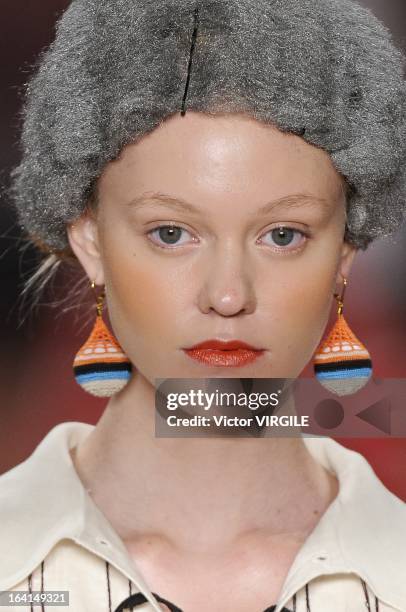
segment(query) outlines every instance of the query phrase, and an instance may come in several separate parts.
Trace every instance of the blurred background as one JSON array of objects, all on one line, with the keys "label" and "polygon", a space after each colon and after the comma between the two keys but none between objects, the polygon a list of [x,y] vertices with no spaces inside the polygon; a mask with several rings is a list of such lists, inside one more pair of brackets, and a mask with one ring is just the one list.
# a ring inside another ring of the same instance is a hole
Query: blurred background
[{"label": "blurred background", "polygon": [[[94,315],[92,296],[73,313],[63,302],[68,284],[76,281],[64,273],[58,275],[50,293],[44,295],[44,305],[27,316],[28,308],[19,298],[23,280],[36,264],[36,254],[30,249],[21,249],[20,233],[2,188],[0,212],[0,275],[1,283],[0,318],[1,337],[0,352],[0,474],[25,459],[53,426],[62,421],[80,421],[96,424],[107,402],[85,394],[75,382],[72,373],[72,363],[75,353],[88,336]],[[352,329],[366,345],[372,356],[376,374],[383,378],[406,378],[406,230],[402,228],[396,236],[379,241],[357,257],[346,296],[346,314]],[[7,183],[9,170],[19,161],[18,137],[20,124],[19,113],[23,83],[27,80],[40,51],[53,40],[55,21],[70,2],[63,0],[12,0],[2,0],[0,27],[0,178],[2,186]],[[406,439],[383,438],[375,439],[335,439],[339,442],[364,454],[385,485],[406,502]],[[398,44],[406,49],[406,0],[363,0],[390,28]],[[62,300],[61,306],[53,309],[45,304],[49,299]],[[312,376],[310,365],[302,375]]]}]

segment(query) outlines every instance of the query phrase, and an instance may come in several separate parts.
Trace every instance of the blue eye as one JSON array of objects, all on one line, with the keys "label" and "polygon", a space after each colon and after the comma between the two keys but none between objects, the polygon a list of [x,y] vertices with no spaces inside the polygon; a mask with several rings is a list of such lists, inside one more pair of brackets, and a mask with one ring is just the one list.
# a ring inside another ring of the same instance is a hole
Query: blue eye
[{"label": "blue eye", "polygon": [[[185,228],[174,225],[161,225],[148,232],[148,236],[155,236],[152,241],[154,245],[164,249],[172,247],[181,246],[189,243],[191,234]],[[271,243],[266,243],[272,246],[277,247],[275,251],[290,251],[299,248],[306,239],[306,235],[301,231],[290,227],[280,226],[265,233],[264,236],[272,236]],[[192,236],[192,242],[194,241]]]},{"label": "blue eye", "polygon": [[164,225],[156,228],[147,234],[151,235],[157,234],[159,240],[162,241],[161,243],[153,241],[158,247],[167,248],[161,244],[169,246],[174,245],[184,244],[184,242],[179,242],[183,232],[190,233],[183,228],[178,226],[170,225]]},{"label": "blue eye", "polygon": [[299,230],[283,226],[280,226],[269,231],[264,235],[271,235],[273,244],[283,250],[289,250],[285,247],[299,247],[304,239],[306,238],[305,234]]}]

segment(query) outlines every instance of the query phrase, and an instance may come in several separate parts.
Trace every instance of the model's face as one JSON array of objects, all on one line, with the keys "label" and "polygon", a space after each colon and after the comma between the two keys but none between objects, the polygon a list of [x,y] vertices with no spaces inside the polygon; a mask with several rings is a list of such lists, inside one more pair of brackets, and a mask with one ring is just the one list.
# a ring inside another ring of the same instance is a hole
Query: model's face
[{"label": "model's face", "polygon": [[[155,378],[252,377],[297,377],[311,358],[325,329],[335,292],[340,286],[341,274],[348,276],[354,252],[343,240],[345,228],[345,199],[341,181],[327,154],[299,138],[240,115],[209,116],[189,111],[184,117],[174,116],[136,143],[125,148],[120,158],[107,166],[99,182],[97,218],[83,216],[69,231],[71,244],[91,280],[106,285],[109,316],[116,337],[139,373],[153,383]],[[208,339],[240,340],[266,351],[252,363],[229,366],[208,365],[191,358],[182,350]]]}]

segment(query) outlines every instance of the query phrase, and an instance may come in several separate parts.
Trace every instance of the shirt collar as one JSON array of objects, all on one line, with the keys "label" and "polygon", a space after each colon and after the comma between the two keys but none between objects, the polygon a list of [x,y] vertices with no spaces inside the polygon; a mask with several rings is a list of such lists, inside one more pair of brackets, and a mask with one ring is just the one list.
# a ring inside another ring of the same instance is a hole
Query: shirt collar
[{"label": "shirt collar", "polygon": [[379,479],[368,462],[361,454],[346,448],[329,438],[304,436],[303,441],[314,458],[338,478],[340,491],[310,535],[296,557],[286,578],[275,612],[279,612],[297,590],[302,587],[313,578],[323,574],[354,573],[361,577],[381,601],[399,610],[405,610],[406,600],[406,584],[401,568],[405,566],[406,556],[406,504],[390,492]]},{"label": "shirt collar", "polygon": [[[39,444],[30,457],[0,477],[0,508],[6,519],[0,522],[0,542],[8,554],[0,559],[0,590],[5,590],[22,581],[38,566],[55,544],[63,538],[69,538],[108,561],[132,580],[157,612],[162,612],[157,602],[130,558],[124,544],[111,525],[87,493],[74,468],[69,450],[84,439],[95,426],[79,422],[65,422],[54,427]],[[386,489],[363,456],[342,446],[329,438],[303,437],[304,442],[315,459],[339,478],[338,494],[298,553],[288,573],[275,612],[279,612],[294,594],[313,578],[323,574],[353,572],[365,580],[378,598],[395,608],[404,610],[406,599],[406,583],[401,576],[406,554],[406,505]]]},{"label": "shirt collar", "polygon": [[0,477],[0,507],[6,519],[0,522],[0,539],[3,549],[9,552],[0,558],[0,590],[6,590],[25,579],[41,562],[52,548],[62,539],[69,538],[107,560],[131,579],[157,612],[162,611],[143,578],[134,566],[122,541],[85,489],[74,467],[69,450],[79,443],[94,429],[94,425],[78,422],[64,422],[54,427],[37,446],[30,457]]}]

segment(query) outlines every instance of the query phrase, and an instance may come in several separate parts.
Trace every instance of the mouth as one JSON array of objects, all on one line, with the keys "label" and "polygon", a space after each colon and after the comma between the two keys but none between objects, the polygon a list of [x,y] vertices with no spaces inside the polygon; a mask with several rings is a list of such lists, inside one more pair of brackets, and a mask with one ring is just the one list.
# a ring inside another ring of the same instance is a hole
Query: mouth
[{"label": "mouth", "polygon": [[225,367],[241,367],[254,362],[265,353],[265,349],[257,348],[243,342],[236,340],[231,341],[213,340],[209,340],[198,344],[189,348],[183,349],[186,354],[192,359],[210,366]]}]

